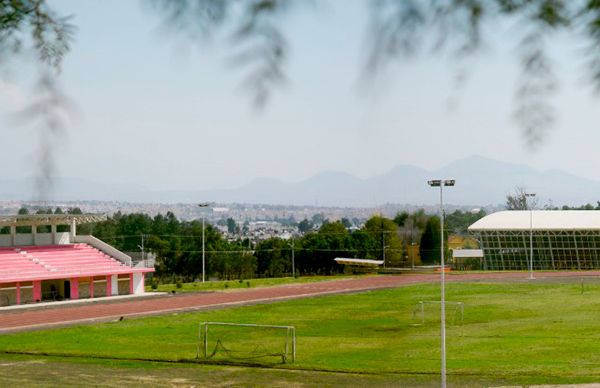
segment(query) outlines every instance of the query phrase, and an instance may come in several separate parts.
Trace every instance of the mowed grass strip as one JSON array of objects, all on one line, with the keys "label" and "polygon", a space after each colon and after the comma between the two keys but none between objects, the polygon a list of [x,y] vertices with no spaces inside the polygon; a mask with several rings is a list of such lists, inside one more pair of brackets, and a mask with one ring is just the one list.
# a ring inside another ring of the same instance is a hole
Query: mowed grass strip
[{"label": "mowed grass strip", "polygon": [[237,289],[267,287],[278,286],[290,284],[302,284],[326,281],[345,280],[357,278],[362,278],[374,275],[337,275],[333,276],[312,276],[292,277],[270,278],[231,280],[223,280],[213,281],[180,283],[179,287],[175,284],[158,284],[155,290],[149,284],[145,288],[145,292],[174,292],[178,293],[185,292],[200,292],[221,291],[231,289]]},{"label": "mowed grass strip", "polygon": [[[0,336],[0,352],[26,352],[72,356],[175,361],[194,359],[198,342],[198,323],[206,321],[292,325],[297,329],[297,362],[280,366],[286,368],[366,373],[435,374],[439,373],[439,305],[425,305],[425,321],[422,325],[418,302],[439,299],[438,285],[427,284],[357,294],[330,296],[203,312],[179,314],[52,330]],[[464,302],[464,321],[461,326],[457,308],[449,306],[447,340],[448,370],[451,375],[466,376],[488,376],[512,380],[519,378],[531,382],[576,381],[600,381],[600,285],[587,285],[583,294],[579,284],[452,283],[447,286],[447,300]]]}]

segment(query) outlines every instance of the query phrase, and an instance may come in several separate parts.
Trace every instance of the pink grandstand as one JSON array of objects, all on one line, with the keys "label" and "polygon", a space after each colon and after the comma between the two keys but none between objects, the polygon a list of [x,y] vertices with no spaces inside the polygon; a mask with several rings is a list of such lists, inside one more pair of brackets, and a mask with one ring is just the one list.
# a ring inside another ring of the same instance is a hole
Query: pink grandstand
[{"label": "pink grandstand", "polygon": [[[143,294],[145,274],[155,270],[146,266],[144,261],[134,266],[131,257],[92,236],[80,236],[76,234],[76,224],[101,221],[104,215],[33,215],[0,217],[0,287],[0,306],[54,300],[90,298],[128,294]],[[58,225],[69,231],[58,232]]]}]

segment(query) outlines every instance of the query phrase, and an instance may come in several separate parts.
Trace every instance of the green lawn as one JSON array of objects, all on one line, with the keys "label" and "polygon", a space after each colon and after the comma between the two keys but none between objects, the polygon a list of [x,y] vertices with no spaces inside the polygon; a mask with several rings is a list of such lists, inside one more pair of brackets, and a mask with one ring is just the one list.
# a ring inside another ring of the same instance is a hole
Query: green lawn
[{"label": "green lawn", "polygon": [[[71,386],[80,387],[96,386],[120,388],[126,386],[153,387],[157,386],[174,387],[206,387],[210,386],[223,387],[255,387],[262,386],[287,388],[292,387],[393,387],[398,386],[399,379],[398,375],[382,374],[354,374],[282,369],[251,368],[234,366],[171,364],[148,362],[89,360],[78,358],[65,358],[53,357],[0,355],[0,385],[14,387],[18,386],[25,387]],[[401,376],[403,385],[429,385],[432,381],[430,376]]]},{"label": "green lawn", "polygon": [[347,279],[368,276],[366,275],[354,275],[350,276],[342,275],[337,275],[333,276],[305,276],[301,277],[267,278],[240,280],[218,281],[208,281],[204,283],[200,282],[181,283],[181,287],[178,288],[176,284],[159,284],[156,290],[152,290],[151,286],[147,285],[145,289],[146,292],[156,291],[161,292],[186,292],[219,291],[230,289],[246,288],[265,287],[276,286],[288,284],[296,284]]},{"label": "green lawn", "polygon": [[[29,352],[39,354],[113,359],[166,361],[193,360],[196,353],[198,322],[215,321],[294,325],[297,331],[298,356],[297,363],[280,365],[267,360],[262,361],[269,367],[300,370],[310,374],[316,371],[329,371],[359,373],[382,384],[400,381],[407,385],[437,382],[439,370],[439,325],[437,308],[427,308],[425,324],[415,312],[418,301],[438,299],[439,288],[434,285],[417,285],[408,287],[346,295],[330,296],[219,310],[126,320],[118,322],[0,336],[0,352]],[[464,302],[464,322],[461,326],[454,307],[448,309],[448,382],[460,385],[478,384],[600,382],[600,284],[586,284],[583,294],[581,284],[489,283],[452,283],[447,286],[447,300]],[[282,370],[247,368],[249,375],[257,374],[259,379]],[[211,365],[194,368],[230,368]]]}]

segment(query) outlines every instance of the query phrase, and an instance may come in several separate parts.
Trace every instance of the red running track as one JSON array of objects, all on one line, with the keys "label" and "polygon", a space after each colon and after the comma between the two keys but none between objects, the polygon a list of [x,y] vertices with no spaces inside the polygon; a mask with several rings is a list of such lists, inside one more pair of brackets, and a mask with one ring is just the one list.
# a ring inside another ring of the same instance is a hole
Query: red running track
[{"label": "red running track", "polygon": [[[439,280],[439,274],[404,274],[393,276],[377,276],[354,279],[337,280],[263,288],[236,290],[224,292],[166,295],[143,299],[133,299],[83,305],[65,305],[49,306],[43,309],[23,310],[0,313],[0,333],[40,329],[78,324],[113,320],[125,317],[152,315],[224,307],[247,304],[266,303],[281,300],[310,297],[329,294],[358,292],[367,290],[398,287],[411,284],[433,282]],[[446,278],[448,282],[494,279],[526,279],[528,275],[524,272],[491,272],[493,273],[448,274]],[[600,276],[600,271],[577,272],[535,272],[536,279],[563,277]]]}]

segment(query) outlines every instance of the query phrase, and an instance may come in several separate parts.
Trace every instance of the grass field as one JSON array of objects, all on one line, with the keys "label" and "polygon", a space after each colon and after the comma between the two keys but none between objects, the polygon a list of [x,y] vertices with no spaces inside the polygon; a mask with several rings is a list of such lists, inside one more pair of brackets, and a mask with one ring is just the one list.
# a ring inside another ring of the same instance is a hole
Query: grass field
[{"label": "grass field", "polygon": [[[232,384],[251,385],[264,381],[302,386],[353,385],[435,385],[439,380],[439,323],[436,309],[428,309],[424,325],[414,313],[418,301],[438,299],[439,288],[433,284],[347,295],[331,296],[203,312],[179,314],[78,327],[0,336],[0,352],[29,352],[32,356],[0,355],[0,363],[11,364],[13,368],[0,368],[0,381],[9,381],[2,369],[29,370],[35,375],[46,367],[50,370],[77,370],[79,374],[115,381],[115,375],[133,381],[143,369],[156,378],[156,385],[174,384],[160,378],[179,378],[204,384],[220,384],[224,379]],[[453,310],[449,309],[448,339],[447,343],[449,384],[475,385],[593,382],[600,380],[600,284],[571,284],[549,283],[452,283],[447,286],[448,301],[462,301],[465,306],[464,323],[459,325]],[[298,358],[296,363],[281,365],[265,359],[263,368],[215,365],[195,365],[198,323],[202,321],[217,321],[295,325],[298,337]],[[45,373],[44,378],[63,384],[60,376]]]},{"label": "grass field", "polygon": [[181,288],[174,284],[159,284],[155,290],[152,290],[151,286],[147,285],[145,289],[148,292],[152,291],[165,292],[191,292],[214,291],[220,291],[230,289],[266,287],[283,285],[288,284],[297,284],[336,280],[341,279],[349,279],[367,275],[353,275],[351,276],[338,275],[334,276],[305,276],[296,278],[292,277],[274,278],[268,278],[241,280],[231,280],[199,282],[181,283]]}]

